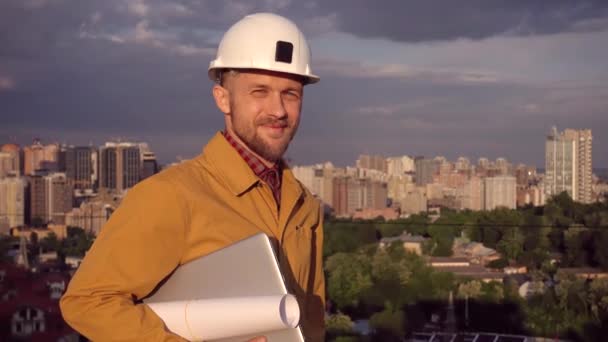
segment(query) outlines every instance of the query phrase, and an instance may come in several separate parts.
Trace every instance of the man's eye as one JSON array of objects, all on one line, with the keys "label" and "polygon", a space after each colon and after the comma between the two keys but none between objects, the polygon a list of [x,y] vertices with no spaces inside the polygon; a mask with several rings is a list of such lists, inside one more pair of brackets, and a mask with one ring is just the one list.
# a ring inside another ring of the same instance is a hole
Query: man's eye
[{"label": "man's eye", "polygon": [[299,93],[295,92],[293,92],[289,91],[291,92],[286,92],[285,95],[287,98],[296,100],[297,99],[301,98],[300,97]]},{"label": "man's eye", "polygon": [[252,94],[255,96],[264,96],[269,92],[265,89],[256,89],[252,91]]}]

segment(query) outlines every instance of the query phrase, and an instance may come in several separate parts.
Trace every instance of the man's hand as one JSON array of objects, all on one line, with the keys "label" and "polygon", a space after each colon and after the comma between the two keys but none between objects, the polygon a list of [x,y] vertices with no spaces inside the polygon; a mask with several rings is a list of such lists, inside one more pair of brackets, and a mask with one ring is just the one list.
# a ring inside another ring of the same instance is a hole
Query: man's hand
[{"label": "man's hand", "polygon": [[267,340],[265,336],[258,336],[260,337],[256,337],[252,339],[246,342],[267,342]]}]

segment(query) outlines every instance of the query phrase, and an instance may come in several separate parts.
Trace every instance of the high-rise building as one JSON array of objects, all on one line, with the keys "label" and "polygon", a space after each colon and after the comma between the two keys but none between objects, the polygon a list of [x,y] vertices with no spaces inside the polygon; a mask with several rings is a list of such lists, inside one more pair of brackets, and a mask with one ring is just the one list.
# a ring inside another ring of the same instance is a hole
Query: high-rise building
[{"label": "high-rise building", "polygon": [[326,205],[333,208],[333,199],[334,193],[333,189],[334,165],[330,162],[325,162],[327,163],[308,166],[296,166],[291,169],[294,175],[311,193],[317,197]]},{"label": "high-rise building", "polygon": [[508,160],[504,158],[497,158],[495,163],[495,167],[497,171],[497,174],[500,175],[506,176],[507,175],[511,175],[511,169],[512,167]]},{"label": "high-rise building", "polygon": [[141,179],[142,162],[141,158],[139,144],[125,142],[115,143],[109,142],[100,148],[100,170],[99,174],[100,178],[100,188],[122,191],[132,187]]},{"label": "high-rise building", "polygon": [[337,216],[352,216],[357,210],[366,209],[382,209],[387,207],[387,201],[388,195],[386,183],[381,181],[373,180],[369,178],[357,178],[349,176],[338,176],[333,179],[333,186],[332,184],[334,211]]},{"label": "high-rise building", "polygon": [[428,201],[424,187],[411,187],[405,195],[400,201],[400,208],[402,213],[407,214],[416,214],[427,211]]},{"label": "high-rise building", "polygon": [[484,178],[483,187],[484,185],[483,194],[483,210],[492,210],[499,207],[505,207],[511,209],[516,209],[516,179],[512,176],[497,176],[495,177],[490,177]]},{"label": "high-rise building", "polygon": [[159,171],[158,169],[158,165],[156,157],[154,153],[150,151],[147,151],[142,153],[142,171],[141,178],[142,180],[154,175],[155,174]]},{"label": "high-rise building", "polygon": [[388,175],[396,177],[401,176],[405,174],[413,173],[415,169],[414,159],[407,156],[402,156],[398,157],[391,157],[386,159],[387,171]]},{"label": "high-rise building", "polygon": [[64,174],[67,170],[67,161],[66,161],[68,149],[71,147],[64,144],[62,144],[58,146],[57,156],[56,167],[56,172],[64,172]]},{"label": "high-rise building", "polygon": [[0,178],[11,175],[12,176],[21,176],[21,151],[18,145],[12,144],[5,144],[0,147]]},{"label": "high-rise building", "polygon": [[413,176],[409,175],[404,175],[400,176],[391,176],[388,181],[388,197],[394,201],[400,201],[407,194],[409,186],[412,186],[413,182]]},{"label": "high-rise building", "polygon": [[9,153],[5,152],[0,152],[0,179],[9,175],[14,171],[13,164],[13,159],[11,155]]},{"label": "high-rise building", "polygon": [[381,171],[385,173],[387,172],[387,168],[386,159],[379,155],[360,155],[356,163],[356,167],[364,169],[369,169]]},{"label": "high-rise building", "polygon": [[21,177],[8,177],[0,179],[0,228],[4,225],[9,228],[25,225],[25,194],[27,183],[25,179]]},{"label": "high-rise building", "polygon": [[547,197],[553,196],[565,191],[571,196],[573,200],[585,203],[590,203],[593,201],[592,194],[592,135],[591,130],[579,130],[567,129],[563,132],[558,132],[554,126],[546,141],[545,185],[545,193]]},{"label": "high-rise building", "polygon": [[455,164],[455,169],[459,172],[468,172],[471,168],[471,164],[469,159],[465,157],[462,156],[458,158]]},{"label": "high-rise building", "polygon": [[416,178],[416,185],[421,186],[428,184],[433,182],[433,177],[438,174],[441,163],[438,159],[425,159],[421,158],[416,160],[415,164]]},{"label": "high-rise building", "polygon": [[478,167],[484,169],[488,169],[490,166],[490,162],[487,158],[483,157],[482,157],[478,159]]},{"label": "high-rise building", "polygon": [[333,207],[333,187],[334,167],[332,163],[328,162],[321,165],[321,167],[315,169],[315,172],[313,180],[313,189],[315,193],[324,204],[330,207]]},{"label": "high-rise building", "polygon": [[481,178],[477,176],[473,176],[469,179],[468,179],[462,188],[462,193],[460,197],[460,201],[462,209],[467,209],[475,211],[480,211],[483,207],[482,199],[483,197],[483,182]]},{"label": "high-rise building", "polygon": [[65,224],[65,214],[72,210],[72,189],[69,184],[67,177],[64,173],[49,173],[30,176],[30,220],[39,219],[45,223],[52,222],[58,224]]},{"label": "high-rise building", "polygon": [[68,179],[74,190],[81,190],[94,189],[96,181],[97,157],[96,159],[97,152],[96,148],[85,146],[78,146],[76,147],[68,147],[65,152],[65,158],[66,174]]},{"label": "high-rise building", "polygon": [[333,179],[333,204],[334,214],[339,217],[348,215],[349,211],[348,202],[349,185],[354,184],[354,179],[349,176],[338,176]]},{"label": "high-rise building", "polygon": [[32,145],[24,147],[24,171],[25,175],[31,175],[38,170],[47,170],[56,171],[57,167],[59,147],[57,144],[42,145],[39,139],[35,139]]},{"label": "high-rise building", "polygon": [[545,204],[545,195],[541,185],[536,185],[523,187],[518,185],[517,190],[517,206],[520,207],[527,206],[525,205],[541,206]]},{"label": "high-rise building", "polygon": [[522,186],[525,187],[532,184],[533,182],[537,182],[537,174],[536,167],[532,166],[528,166],[524,164],[520,164],[515,168],[514,173],[516,178],[518,186]]},{"label": "high-rise building", "polygon": [[313,190],[313,186],[315,174],[315,170],[314,166],[295,166],[291,169],[294,175],[306,188],[314,194]]}]

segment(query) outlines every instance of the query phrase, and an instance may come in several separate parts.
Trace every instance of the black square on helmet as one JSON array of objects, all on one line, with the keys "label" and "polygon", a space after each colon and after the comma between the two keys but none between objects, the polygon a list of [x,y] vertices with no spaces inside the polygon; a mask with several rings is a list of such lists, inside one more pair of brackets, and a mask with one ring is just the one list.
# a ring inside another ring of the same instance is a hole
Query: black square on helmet
[{"label": "black square on helmet", "polygon": [[275,61],[280,62],[288,63],[289,65],[292,61],[293,49],[293,44],[289,42],[281,41],[276,41]]}]

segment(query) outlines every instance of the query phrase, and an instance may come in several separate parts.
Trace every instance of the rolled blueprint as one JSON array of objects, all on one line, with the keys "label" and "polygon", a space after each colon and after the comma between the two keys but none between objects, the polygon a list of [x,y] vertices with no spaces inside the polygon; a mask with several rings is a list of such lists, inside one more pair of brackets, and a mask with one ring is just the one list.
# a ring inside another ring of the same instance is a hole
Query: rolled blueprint
[{"label": "rolled blueprint", "polygon": [[237,336],[250,335],[271,331],[297,327],[300,317],[299,307],[295,296],[288,295],[223,298],[205,299],[185,301],[159,302],[147,304],[164,322],[170,331],[190,341],[206,341]]}]

